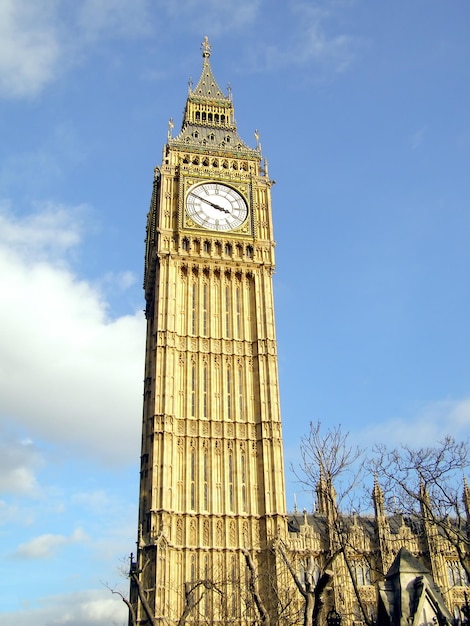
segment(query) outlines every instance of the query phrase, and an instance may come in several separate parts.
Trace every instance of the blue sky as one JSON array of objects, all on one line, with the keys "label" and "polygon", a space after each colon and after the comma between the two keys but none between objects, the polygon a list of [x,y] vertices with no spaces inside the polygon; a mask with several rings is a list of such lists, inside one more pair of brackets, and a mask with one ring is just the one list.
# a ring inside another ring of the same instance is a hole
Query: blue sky
[{"label": "blue sky", "polygon": [[[154,169],[160,162],[170,116],[179,128],[190,76],[197,81],[201,68],[200,42],[207,34],[212,44],[212,66],[219,85],[231,84],[240,135],[253,147],[257,128],[274,185],[273,204],[277,249],[275,293],[286,467],[296,460],[299,439],[312,419],[344,427],[363,446],[377,442],[431,444],[446,434],[467,438],[470,424],[470,206],[470,6],[466,0],[328,1],[239,0],[235,3],[149,0],[3,0],[0,5],[0,568],[1,576],[0,621],[7,626],[100,626],[127,623],[123,604],[103,584],[126,591],[127,583],[119,571],[135,544],[144,342],[142,275],[145,227]],[[312,507],[312,500],[287,474],[288,506]]]}]

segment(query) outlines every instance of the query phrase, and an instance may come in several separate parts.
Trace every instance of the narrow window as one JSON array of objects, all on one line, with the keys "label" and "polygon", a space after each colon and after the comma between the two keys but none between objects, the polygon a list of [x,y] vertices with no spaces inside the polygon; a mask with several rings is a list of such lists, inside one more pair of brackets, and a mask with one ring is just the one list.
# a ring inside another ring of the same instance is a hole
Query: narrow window
[{"label": "narrow window", "polygon": [[240,293],[240,289],[238,286],[236,289],[236,318],[237,336],[240,340],[241,336],[241,314]]},{"label": "narrow window", "polygon": [[191,308],[192,312],[191,319],[191,332],[193,335],[196,334],[197,309],[196,306],[196,285],[194,282],[192,285],[192,292],[191,296],[192,304]]},{"label": "narrow window", "polygon": [[239,414],[240,420],[243,416],[243,372],[242,368],[239,368],[238,373],[238,398],[239,410]]},{"label": "narrow window", "polygon": [[205,364],[203,371],[203,416],[207,418],[208,412],[208,406],[207,408],[208,400],[208,374],[207,367]]},{"label": "narrow window", "polygon": [[230,295],[229,288],[227,285],[225,288],[225,334],[227,338],[230,336]]},{"label": "narrow window", "polygon": [[204,510],[208,510],[208,457],[207,452],[204,453],[203,464],[203,474],[204,482],[203,486],[204,496]]},{"label": "narrow window", "polygon": [[192,450],[190,463],[191,467],[190,466],[191,477],[190,486],[191,492],[190,497],[191,495],[191,509],[194,510],[195,508],[195,452],[196,451]]},{"label": "narrow window", "polygon": [[191,416],[195,418],[196,412],[196,369],[194,364],[193,363],[191,370]]},{"label": "narrow window", "polygon": [[232,417],[231,413],[232,403],[232,397],[231,383],[232,385],[231,376],[231,371],[229,367],[227,370],[226,388],[227,386],[227,418],[230,420]]},{"label": "narrow window", "polygon": [[245,464],[246,462],[244,453],[243,455],[242,453],[240,461],[241,465],[241,472],[242,494],[242,510],[245,511],[247,510],[246,503],[246,469]]},{"label": "narrow window", "polygon": [[233,498],[234,494],[233,483],[233,456],[231,452],[229,454],[228,463],[228,467],[229,489],[229,510],[233,511]]},{"label": "narrow window", "polygon": [[203,327],[202,331],[204,336],[207,336],[207,331],[208,309],[208,288],[207,284],[203,284]]}]

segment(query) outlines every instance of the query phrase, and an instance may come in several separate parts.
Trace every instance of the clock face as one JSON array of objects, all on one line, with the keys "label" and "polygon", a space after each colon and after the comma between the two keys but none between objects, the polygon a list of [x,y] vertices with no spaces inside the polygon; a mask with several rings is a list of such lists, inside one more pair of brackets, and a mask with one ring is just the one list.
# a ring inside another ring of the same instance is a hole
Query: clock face
[{"label": "clock face", "polygon": [[195,223],[205,228],[218,231],[225,231],[232,230],[240,226],[246,219],[248,212],[247,204],[241,194],[232,188],[219,183],[203,183],[192,188],[188,193],[186,199],[186,209],[187,213]]}]

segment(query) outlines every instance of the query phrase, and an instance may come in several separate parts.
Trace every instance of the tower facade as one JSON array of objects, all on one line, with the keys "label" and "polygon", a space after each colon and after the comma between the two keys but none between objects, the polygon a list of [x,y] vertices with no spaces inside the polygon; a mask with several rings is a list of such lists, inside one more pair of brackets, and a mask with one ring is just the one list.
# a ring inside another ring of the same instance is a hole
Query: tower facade
[{"label": "tower facade", "polygon": [[207,37],[202,45],[203,69],[197,85],[189,88],[181,131],[173,138],[171,121],[161,166],[156,168],[147,228],[144,284],[147,325],[139,514],[138,552],[131,569],[131,596],[138,624],[150,623],[149,611],[157,623],[177,624],[181,618],[202,623],[245,623],[260,613],[254,598],[259,594],[262,606],[269,610],[277,579],[272,542],[286,532],[284,476],[273,299],[274,243],[270,190],[272,185],[257,139],[257,148],[249,148],[238,136],[230,91],[226,96],[217,85],[210,64],[210,47]]}]

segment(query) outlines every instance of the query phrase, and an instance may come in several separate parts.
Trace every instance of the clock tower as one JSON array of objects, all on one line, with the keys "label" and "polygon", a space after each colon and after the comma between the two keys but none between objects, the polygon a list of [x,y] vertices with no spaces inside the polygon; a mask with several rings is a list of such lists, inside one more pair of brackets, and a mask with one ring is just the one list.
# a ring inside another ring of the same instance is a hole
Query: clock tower
[{"label": "clock tower", "polygon": [[156,168],[147,227],[144,283],[147,325],[139,512],[138,550],[135,562],[131,562],[131,598],[138,624],[158,624],[176,624],[180,621],[221,624],[254,622],[265,607],[275,622],[276,559],[272,550],[273,540],[286,535],[284,476],[272,280],[274,269],[274,242],[270,191],[272,185],[258,140],[256,149],[247,146],[238,135],[231,94],[225,95],[216,82],[210,64],[210,45],[206,37],[202,45],[203,67],[197,86],[190,85],[180,133],[173,137],[171,120],[161,166]]}]

